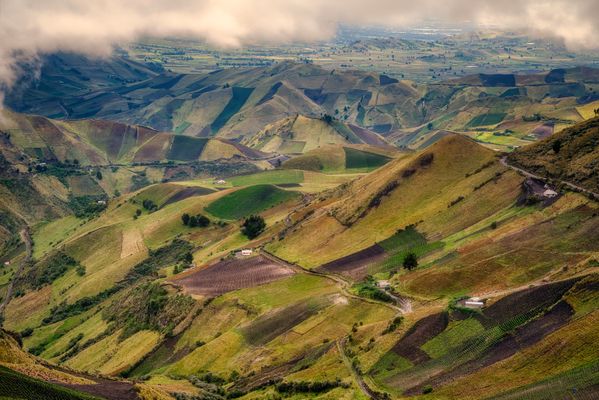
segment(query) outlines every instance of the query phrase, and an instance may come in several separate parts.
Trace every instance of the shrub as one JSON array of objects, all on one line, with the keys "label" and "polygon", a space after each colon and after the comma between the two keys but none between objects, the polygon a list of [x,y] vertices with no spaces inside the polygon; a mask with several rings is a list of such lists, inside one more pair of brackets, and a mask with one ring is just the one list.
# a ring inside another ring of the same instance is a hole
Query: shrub
[{"label": "shrub", "polygon": [[142,204],[143,208],[151,212],[157,211],[158,207],[152,200],[146,199],[147,200],[143,200]]},{"label": "shrub", "polygon": [[264,231],[266,227],[265,220],[261,216],[257,215],[252,215],[247,218],[244,222],[242,226],[242,231],[249,239],[253,239],[260,235]]},{"label": "shrub", "polygon": [[416,268],[418,265],[417,257],[415,253],[411,252],[410,251],[405,257],[403,261],[403,267],[408,270],[410,271]]},{"label": "shrub", "polygon": [[401,316],[397,316],[399,317],[396,317],[390,322],[388,326],[382,333],[383,335],[394,332],[401,323],[403,321],[403,317]]}]

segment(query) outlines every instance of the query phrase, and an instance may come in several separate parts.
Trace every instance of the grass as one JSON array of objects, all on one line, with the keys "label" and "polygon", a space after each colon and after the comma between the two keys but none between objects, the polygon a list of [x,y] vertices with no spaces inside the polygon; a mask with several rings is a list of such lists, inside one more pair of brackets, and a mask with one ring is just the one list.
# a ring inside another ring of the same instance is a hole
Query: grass
[{"label": "grass", "polygon": [[191,126],[191,123],[187,121],[183,121],[182,123],[175,128],[174,132],[177,134],[183,134],[186,129],[190,126]]},{"label": "grass", "polygon": [[243,106],[249,97],[252,93],[254,89],[253,88],[233,87],[232,90],[232,96],[231,98],[225,107],[212,123],[211,126],[212,133],[216,133],[228,122],[230,118],[238,112]]},{"label": "grass", "polygon": [[159,336],[158,332],[145,331],[141,331],[119,343],[120,330],[111,335],[101,340],[88,347],[66,362],[67,366],[80,370],[92,372],[97,371],[104,374],[116,374],[127,369],[138,361],[146,354],[153,349],[158,342]]},{"label": "grass", "polygon": [[197,160],[201,154],[209,139],[201,138],[196,138],[188,136],[176,135],[173,139],[170,149],[167,155],[167,159],[182,161],[190,161]]},{"label": "grass", "polygon": [[33,240],[35,244],[33,251],[33,257],[38,259],[55,245],[63,241],[70,233],[74,232],[77,227],[81,222],[79,219],[72,215],[70,215],[36,227],[33,236]]},{"label": "grass", "polygon": [[499,124],[505,118],[507,114],[505,113],[487,113],[481,114],[476,116],[470,120],[466,126],[470,127],[486,126]]},{"label": "grass", "polygon": [[38,399],[57,400],[98,400],[98,398],[90,395],[32,378],[0,365],[0,398],[5,399],[38,400]]},{"label": "grass", "polygon": [[220,218],[232,220],[238,219],[262,212],[272,207],[290,200],[298,198],[301,195],[297,192],[283,190],[271,185],[255,185],[235,191],[216,200],[206,207],[206,211],[215,216]]},{"label": "grass", "polygon": [[432,358],[438,358],[445,355],[450,351],[472,338],[474,338],[483,333],[485,330],[478,320],[474,318],[468,318],[468,319],[451,324],[443,332],[420,347]]},{"label": "grass", "polygon": [[387,252],[394,253],[409,249],[412,247],[419,245],[426,244],[426,238],[412,226],[400,230],[395,234],[389,238],[379,243],[380,246],[384,248]]},{"label": "grass", "polygon": [[392,351],[388,351],[384,356],[379,359],[369,372],[377,381],[383,381],[387,378],[402,371],[410,369],[413,365],[409,360],[398,355]]},{"label": "grass", "polygon": [[345,167],[349,170],[360,170],[371,171],[384,165],[391,160],[391,159],[382,155],[346,147],[344,147],[345,157]]},{"label": "grass", "polygon": [[304,182],[304,172],[299,170],[284,169],[286,170],[276,170],[266,171],[254,174],[246,175],[241,175],[230,178],[229,181],[234,187],[241,186],[259,185],[268,184],[274,185],[281,184],[298,184]]},{"label": "grass", "polygon": [[436,242],[426,243],[418,243],[411,246],[408,246],[397,251],[388,258],[383,261],[379,268],[385,271],[396,269],[400,269],[403,264],[405,258],[408,254],[413,253],[419,258],[420,258],[436,250],[442,249],[444,247],[444,243],[440,241]]}]

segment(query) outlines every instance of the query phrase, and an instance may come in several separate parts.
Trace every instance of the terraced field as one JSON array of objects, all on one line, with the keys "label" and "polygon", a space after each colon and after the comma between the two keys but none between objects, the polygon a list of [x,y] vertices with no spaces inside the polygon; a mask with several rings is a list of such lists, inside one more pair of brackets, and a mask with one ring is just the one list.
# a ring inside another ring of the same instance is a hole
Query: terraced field
[{"label": "terraced field", "polygon": [[[588,279],[577,278],[515,292],[494,302],[480,313],[459,309],[452,309],[447,313],[433,314],[416,322],[390,350],[391,354],[386,355],[372,367],[371,375],[391,390],[408,395],[417,395],[427,388],[440,395],[460,396],[465,394],[467,398],[479,398],[493,394],[485,389],[485,393],[477,392],[459,386],[457,382],[472,381],[472,375],[483,375],[498,368],[503,369],[507,375],[514,373],[510,366],[537,347],[545,347],[544,342],[569,331],[568,326],[580,324],[579,318],[586,319],[585,314],[577,317],[577,313],[565,299],[579,297],[582,287],[588,287]],[[572,383],[577,382],[581,384],[581,389],[599,383],[584,359],[577,360],[577,370],[572,370]],[[493,387],[495,395],[521,383],[511,382],[508,387]],[[540,384],[537,388],[538,394],[547,393]],[[519,393],[521,389],[515,389],[506,398]],[[591,280],[597,280],[596,274]],[[535,389],[531,389],[533,398]],[[552,385],[549,379],[548,388]],[[557,375],[556,382],[561,378]]]}]

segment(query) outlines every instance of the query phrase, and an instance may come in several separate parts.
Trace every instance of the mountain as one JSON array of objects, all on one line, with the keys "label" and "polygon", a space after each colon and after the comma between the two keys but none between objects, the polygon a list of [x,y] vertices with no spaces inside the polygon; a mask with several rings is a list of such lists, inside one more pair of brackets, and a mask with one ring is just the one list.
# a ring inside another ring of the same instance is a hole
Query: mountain
[{"label": "mountain", "polygon": [[[26,251],[18,247],[2,270],[14,281],[13,293],[4,310],[4,328],[21,333],[25,349],[62,368],[141,380],[147,385],[171,393],[249,398],[287,395],[341,398],[384,392],[395,398],[432,391],[434,396],[482,398],[497,396],[517,397],[528,389],[543,393],[575,387],[583,393],[593,393],[596,376],[597,259],[598,203],[579,194],[563,191],[549,203],[529,200],[527,179],[504,165],[496,153],[461,135],[450,134],[420,152],[388,154],[386,162],[368,173],[330,174],[325,170],[278,169],[231,177],[218,184],[211,179],[158,183],[118,196],[92,218],[65,217],[31,227],[32,257],[20,272],[13,270]],[[245,217],[259,213],[267,223],[265,231],[252,240],[240,232]],[[463,302],[470,295],[486,300],[482,310],[466,309]],[[206,226],[184,225],[182,215],[208,217]],[[402,267],[408,254],[415,254],[418,266],[410,270]],[[347,152],[345,162],[371,158]],[[388,292],[377,287],[377,281],[388,281]],[[364,152],[367,148],[345,145],[341,148]],[[252,255],[240,255],[239,249],[253,249]],[[327,147],[306,151],[305,158]]]},{"label": "mountain", "polygon": [[595,193],[599,193],[599,118],[594,118],[568,128],[532,145],[517,150],[508,156],[509,162],[537,175],[557,181],[565,181],[581,187]]},{"label": "mountain", "polygon": [[79,81],[72,92],[60,92],[52,85],[73,75],[72,69],[86,71],[91,67],[81,68],[81,60],[62,55],[58,64],[54,58],[47,62],[50,73],[43,73],[35,86],[20,85],[22,102],[15,96],[8,96],[7,104],[16,111],[70,119],[89,118],[104,119],[197,137],[218,137],[261,146],[272,131],[286,127],[298,116],[314,120],[326,116],[340,127],[341,136],[371,144],[378,141],[383,146],[387,143],[417,150],[432,144],[448,132],[461,132],[494,149],[509,150],[526,145],[589,117],[599,104],[593,88],[598,72],[592,68],[576,68],[526,74],[480,74],[424,85],[369,72],[350,70],[328,70],[316,65],[282,62],[273,66],[216,70],[208,74],[176,74],[164,71],[157,74],[146,66],[145,70],[132,66],[127,58],[115,58],[114,74],[121,80],[105,81],[109,63],[101,64],[99,68],[105,75],[92,71]]}]

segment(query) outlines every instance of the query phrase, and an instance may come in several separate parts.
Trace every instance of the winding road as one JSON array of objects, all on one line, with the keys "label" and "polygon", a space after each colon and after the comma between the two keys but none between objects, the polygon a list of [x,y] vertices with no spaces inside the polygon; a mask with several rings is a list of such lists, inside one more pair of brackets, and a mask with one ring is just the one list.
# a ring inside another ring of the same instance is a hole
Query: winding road
[{"label": "winding road", "polygon": [[[536,175],[521,168],[509,164],[507,160],[507,156],[505,156],[500,159],[500,163],[504,166],[509,168],[515,171],[520,173],[526,177],[536,179],[545,182],[547,179],[538,175]],[[597,198],[599,198],[599,193],[596,193],[587,189],[564,180],[557,180],[561,183],[571,188],[587,194],[591,194]]]},{"label": "winding road", "polygon": [[[394,310],[399,314],[409,313],[412,309],[410,300],[396,296],[391,293],[387,292],[394,300],[397,304],[392,304],[362,297],[349,292],[350,282],[340,276],[332,274],[328,274],[307,269],[278,257],[261,247],[260,253],[271,261],[285,265],[299,273],[303,273],[321,277],[334,281],[345,296],[369,303],[381,305]],[[383,399],[384,394],[377,392],[370,388],[361,375],[353,366],[345,351],[345,344],[348,339],[348,335],[338,339],[336,343],[341,357],[344,363],[349,370],[360,390],[369,398],[375,400]]]}]

